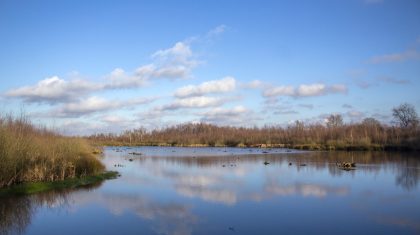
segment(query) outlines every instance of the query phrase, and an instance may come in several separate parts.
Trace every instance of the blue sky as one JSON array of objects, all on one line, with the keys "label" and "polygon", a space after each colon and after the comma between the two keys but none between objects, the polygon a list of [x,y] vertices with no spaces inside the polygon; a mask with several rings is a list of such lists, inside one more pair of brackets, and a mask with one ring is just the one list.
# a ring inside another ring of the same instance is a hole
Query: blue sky
[{"label": "blue sky", "polygon": [[391,108],[405,102],[411,103],[420,111],[420,5],[417,0],[281,1],[47,1],[4,1],[0,1],[0,109],[2,113],[26,113],[33,121],[69,134],[88,134],[98,132],[115,132],[142,126],[151,129],[189,122],[206,122],[221,125],[257,126],[268,125],[285,125],[299,119],[311,123],[324,121],[327,114],[342,114],[346,122],[357,122],[366,117],[374,117],[386,123],[391,121]]}]

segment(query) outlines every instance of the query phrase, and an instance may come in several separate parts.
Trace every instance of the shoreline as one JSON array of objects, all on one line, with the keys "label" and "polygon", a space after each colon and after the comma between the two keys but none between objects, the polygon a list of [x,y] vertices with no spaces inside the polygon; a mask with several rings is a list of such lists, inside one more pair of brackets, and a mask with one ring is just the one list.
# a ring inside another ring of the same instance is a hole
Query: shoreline
[{"label": "shoreline", "polygon": [[379,145],[364,146],[352,145],[338,145],[340,146],[332,145],[304,144],[298,144],[294,145],[290,144],[269,144],[243,145],[229,146],[231,145],[219,145],[197,144],[180,144],[158,143],[114,143],[110,144],[100,144],[104,147],[187,147],[185,148],[217,147],[248,148],[263,149],[278,148],[282,148],[294,150],[324,151],[374,151],[393,152],[395,151],[412,152],[420,151],[420,149],[412,146],[401,146],[385,145],[387,146]]},{"label": "shoreline", "polygon": [[44,192],[54,190],[74,189],[96,184],[108,180],[117,178],[119,175],[119,173],[115,171],[107,171],[102,173],[90,176],[86,176],[78,178],[74,178],[66,179],[61,181],[47,182],[39,181],[41,182],[35,182],[25,183],[9,186],[11,187],[0,188],[0,197],[15,196],[21,196]]}]

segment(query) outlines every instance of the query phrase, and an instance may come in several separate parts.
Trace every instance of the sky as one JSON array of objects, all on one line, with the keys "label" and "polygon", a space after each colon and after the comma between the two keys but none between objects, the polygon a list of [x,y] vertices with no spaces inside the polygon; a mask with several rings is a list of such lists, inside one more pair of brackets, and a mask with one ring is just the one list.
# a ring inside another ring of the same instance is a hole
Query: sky
[{"label": "sky", "polygon": [[247,1],[179,1],[18,1],[0,0],[0,110],[2,114],[25,115],[36,123],[69,135],[83,135],[104,132],[116,133],[135,128],[157,129],[179,124],[200,122],[234,126],[286,126],[298,120],[310,123],[323,123],[329,114],[341,114],[346,123],[358,122],[370,116],[388,124],[392,122],[392,108],[406,102],[420,110],[420,0],[393,0]]}]

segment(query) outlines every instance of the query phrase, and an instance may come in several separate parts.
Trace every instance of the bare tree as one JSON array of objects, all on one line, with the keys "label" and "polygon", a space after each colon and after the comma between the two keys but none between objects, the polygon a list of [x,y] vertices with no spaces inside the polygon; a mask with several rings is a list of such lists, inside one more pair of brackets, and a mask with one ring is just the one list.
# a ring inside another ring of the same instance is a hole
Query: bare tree
[{"label": "bare tree", "polygon": [[400,105],[399,106],[392,109],[393,114],[392,114],[394,118],[396,123],[398,123],[401,128],[417,127],[419,121],[417,113],[413,105],[406,103],[404,103]]},{"label": "bare tree", "polygon": [[338,127],[343,125],[343,119],[341,115],[339,114],[331,114],[327,119],[327,127],[331,128],[334,127]]},{"label": "bare tree", "polygon": [[377,119],[370,117],[369,118],[365,118],[362,122],[363,125],[370,127],[377,127],[381,125],[379,121]]}]

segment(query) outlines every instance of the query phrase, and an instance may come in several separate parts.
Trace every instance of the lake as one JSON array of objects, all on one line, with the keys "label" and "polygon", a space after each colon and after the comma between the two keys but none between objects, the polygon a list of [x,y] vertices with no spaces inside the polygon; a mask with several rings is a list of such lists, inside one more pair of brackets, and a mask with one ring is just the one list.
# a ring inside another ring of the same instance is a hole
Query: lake
[{"label": "lake", "polygon": [[[53,191],[24,197],[0,198],[0,234],[190,234],[410,234],[420,234],[420,153],[346,152],[309,152],[281,149],[215,148],[141,147],[106,147],[102,159],[108,170],[119,170],[121,177],[88,187],[75,190]],[[356,169],[348,171],[340,169],[335,164],[342,161],[356,162]],[[129,154],[134,152],[142,155]]]}]

